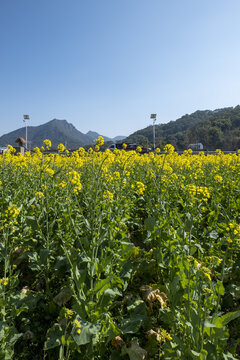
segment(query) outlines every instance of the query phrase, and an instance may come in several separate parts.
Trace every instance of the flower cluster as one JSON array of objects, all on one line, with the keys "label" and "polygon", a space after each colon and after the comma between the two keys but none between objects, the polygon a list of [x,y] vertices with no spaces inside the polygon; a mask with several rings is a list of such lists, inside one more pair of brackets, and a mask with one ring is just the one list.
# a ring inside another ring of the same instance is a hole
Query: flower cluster
[{"label": "flower cluster", "polygon": [[221,183],[223,180],[222,176],[218,175],[215,175],[214,180],[217,182]]},{"label": "flower cluster", "polygon": [[186,188],[189,193],[191,197],[198,199],[201,201],[207,202],[210,197],[210,193],[207,187],[196,186],[193,184],[188,184],[190,185],[186,185]]},{"label": "flower cluster", "polygon": [[157,340],[161,342],[165,342],[169,340],[172,340],[172,338],[170,334],[164,329],[163,328],[159,328],[158,330],[157,328]]},{"label": "flower cluster", "polygon": [[45,169],[45,171],[51,178],[54,174],[54,170],[48,167]]},{"label": "flower cluster", "polygon": [[8,218],[14,218],[18,216],[19,214],[19,209],[14,203],[12,206],[11,204],[5,212],[5,217]]},{"label": "flower cluster", "polygon": [[[104,140],[103,136],[99,136],[98,138],[93,141],[97,142],[97,144],[95,147],[96,152],[97,150],[98,152],[100,148],[103,144],[104,146]],[[98,147],[98,151],[97,149],[96,151],[96,147],[97,145]]]},{"label": "flower cluster", "polygon": [[3,284],[5,286],[9,285],[8,284],[8,280],[9,282],[8,278],[1,278],[0,281],[0,285]]},{"label": "flower cluster", "polygon": [[73,322],[73,323],[75,326],[75,327],[77,334],[80,334],[81,333],[81,329],[82,327],[80,323],[76,318]]},{"label": "flower cluster", "polygon": [[44,194],[43,193],[39,191],[40,192],[36,192],[35,195],[35,197],[39,198],[43,198],[44,196]]},{"label": "flower cluster", "polygon": [[49,150],[52,145],[51,141],[49,139],[45,139],[43,142],[43,143],[46,147],[48,150]]},{"label": "flower cluster", "polygon": [[82,186],[82,185],[80,181],[80,175],[77,171],[73,170],[67,173],[68,177],[68,179],[74,186],[74,191],[77,195],[80,190],[81,190]]},{"label": "flower cluster", "polygon": [[74,313],[73,311],[67,308],[64,309],[64,313],[66,317],[66,318],[71,319],[73,317]]},{"label": "flower cluster", "polygon": [[63,144],[59,144],[57,148],[60,153],[63,153],[65,149],[65,146]]},{"label": "flower cluster", "polygon": [[145,191],[146,187],[142,182],[138,181],[136,183],[137,190],[136,190],[138,194],[139,195],[143,195],[144,191]]},{"label": "flower cluster", "polygon": [[240,225],[239,225],[235,223],[229,223],[227,228],[226,229],[227,233],[228,232],[230,236],[228,236],[227,240],[230,244],[233,240],[232,241],[233,237],[235,239],[238,241],[240,241]]},{"label": "flower cluster", "polygon": [[112,193],[108,190],[104,192],[103,197],[104,199],[111,203],[112,202],[114,197]]},{"label": "flower cluster", "polygon": [[165,153],[170,155],[173,154],[173,153],[175,149],[173,148],[175,147],[170,144],[166,144],[168,145],[165,145],[164,150]]},{"label": "flower cluster", "polygon": [[16,149],[10,145],[8,145],[6,149],[6,150],[5,154],[12,153],[12,154],[16,152]]},{"label": "flower cluster", "polygon": [[58,187],[62,189],[66,187],[67,185],[68,184],[64,181],[63,181],[59,183],[58,186]]}]

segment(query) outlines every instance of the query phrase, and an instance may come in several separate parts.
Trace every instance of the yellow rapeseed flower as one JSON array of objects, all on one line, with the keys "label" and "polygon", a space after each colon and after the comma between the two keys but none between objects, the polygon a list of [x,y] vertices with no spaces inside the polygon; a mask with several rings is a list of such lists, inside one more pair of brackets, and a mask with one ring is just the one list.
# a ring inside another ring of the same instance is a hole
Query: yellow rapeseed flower
[{"label": "yellow rapeseed flower", "polygon": [[80,323],[76,318],[73,322],[73,324],[74,324],[76,328],[76,331],[79,335],[81,332],[81,327],[82,327]]},{"label": "yellow rapeseed flower", "polygon": [[107,190],[107,191],[104,192],[103,197],[103,198],[111,203],[112,202],[114,197],[112,193],[111,192]]},{"label": "yellow rapeseed flower", "polygon": [[143,195],[144,192],[146,188],[144,184],[142,182],[138,181],[136,183],[137,191],[138,195]]},{"label": "yellow rapeseed flower", "polygon": [[41,198],[45,196],[44,195],[42,192],[36,192],[35,195],[35,197]]},{"label": "yellow rapeseed flower", "polygon": [[209,273],[208,272],[204,272],[204,274],[211,282],[211,277]]},{"label": "yellow rapeseed flower", "polygon": [[45,171],[48,175],[52,177],[54,174],[54,170],[50,168],[46,168]]},{"label": "yellow rapeseed flower", "polygon": [[45,139],[43,142],[43,143],[46,147],[48,149],[52,146],[51,141],[49,139]]},{"label": "yellow rapeseed flower", "polygon": [[63,144],[59,144],[57,148],[61,154],[63,151],[64,153],[65,147]]},{"label": "yellow rapeseed flower", "polygon": [[0,279],[0,284],[4,284],[2,285],[6,286],[8,285],[8,278],[4,278]]},{"label": "yellow rapeseed flower", "polygon": [[170,144],[166,144],[168,145],[165,145],[164,150],[165,153],[171,155],[174,151],[175,149],[173,148],[175,147]]}]

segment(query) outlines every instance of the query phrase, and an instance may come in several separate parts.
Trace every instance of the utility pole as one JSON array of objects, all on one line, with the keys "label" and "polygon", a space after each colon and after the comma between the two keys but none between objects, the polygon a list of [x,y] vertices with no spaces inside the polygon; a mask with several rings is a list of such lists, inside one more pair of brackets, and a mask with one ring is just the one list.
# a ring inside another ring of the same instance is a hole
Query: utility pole
[{"label": "utility pole", "polygon": [[155,152],[155,126],[157,114],[151,114],[150,118],[153,119],[153,149]]},{"label": "utility pole", "polygon": [[26,149],[28,149],[27,133],[27,121],[31,119],[30,118],[29,115],[23,115],[24,119],[23,120],[25,124],[26,128]]}]

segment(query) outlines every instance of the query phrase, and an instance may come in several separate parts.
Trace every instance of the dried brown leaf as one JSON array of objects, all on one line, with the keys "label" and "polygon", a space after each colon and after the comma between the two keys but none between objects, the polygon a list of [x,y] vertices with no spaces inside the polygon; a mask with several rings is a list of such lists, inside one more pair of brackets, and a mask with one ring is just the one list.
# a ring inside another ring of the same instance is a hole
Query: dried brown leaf
[{"label": "dried brown leaf", "polygon": [[121,350],[121,349],[125,344],[125,343],[121,337],[119,336],[115,336],[117,337],[113,338],[111,342],[112,346],[114,346],[117,350]]},{"label": "dried brown leaf", "polygon": [[157,300],[158,301],[160,302],[162,308],[164,308],[167,306],[167,302],[168,300],[167,296],[164,292],[160,292],[160,290],[158,289],[153,290],[152,286],[144,285],[139,289],[143,292],[143,299],[147,301],[148,302],[150,307],[152,307],[153,302]]},{"label": "dried brown leaf", "polygon": [[146,332],[146,338],[149,339],[153,336],[157,337],[158,335],[159,334],[155,331],[151,329],[150,330]]}]

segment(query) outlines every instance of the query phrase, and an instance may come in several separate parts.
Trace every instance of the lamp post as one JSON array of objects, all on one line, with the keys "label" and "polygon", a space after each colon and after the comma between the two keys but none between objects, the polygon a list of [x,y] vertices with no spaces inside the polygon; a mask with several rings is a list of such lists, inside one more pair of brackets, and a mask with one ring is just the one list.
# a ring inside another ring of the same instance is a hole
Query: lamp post
[{"label": "lamp post", "polygon": [[153,149],[155,152],[155,128],[156,118],[157,114],[151,114],[150,118],[153,119]]},{"label": "lamp post", "polygon": [[31,120],[30,119],[29,115],[23,115],[24,119],[23,120],[25,124],[26,128],[26,149],[28,149],[27,133],[27,120]]}]

